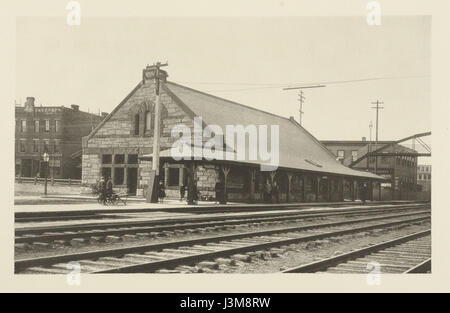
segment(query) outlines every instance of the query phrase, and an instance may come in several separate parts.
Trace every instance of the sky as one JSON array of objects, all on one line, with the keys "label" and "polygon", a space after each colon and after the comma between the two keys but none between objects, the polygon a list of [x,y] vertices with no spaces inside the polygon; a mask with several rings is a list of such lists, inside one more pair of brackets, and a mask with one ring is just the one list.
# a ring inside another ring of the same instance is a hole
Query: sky
[{"label": "sky", "polygon": [[[369,123],[373,122],[372,138],[375,138],[375,111],[370,103],[380,99],[385,109],[380,110],[379,140],[397,140],[413,134],[431,130],[430,79],[430,51],[431,21],[429,17],[416,16],[402,17],[384,17],[381,26],[368,26],[365,16],[357,17],[209,18],[83,18],[80,26],[69,27],[62,18],[26,17],[17,18],[16,101],[24,103],[26,96],[35,96],[37,105],[52,106],[79,104],[81,110],[93,112],[113,110],[136,85],[142,77],[142,69],[148,64],[168,61],[169,80],[259,109],[287,117],[293,116],[298,120],[298,91],[282,88],[323,83],[326,88],[304,89],[303,126],[320,140],[358,140],[362,137],[370,138]],[[423,139],[431,145],[428,138]]]}]

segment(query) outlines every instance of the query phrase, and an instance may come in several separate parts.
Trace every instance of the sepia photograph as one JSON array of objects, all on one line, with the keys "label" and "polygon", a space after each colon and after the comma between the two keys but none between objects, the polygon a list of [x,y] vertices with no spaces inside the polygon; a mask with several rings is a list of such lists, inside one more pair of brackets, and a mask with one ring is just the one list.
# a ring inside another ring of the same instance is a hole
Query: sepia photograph
[{"label": "sepia photograph", "polygon": [[[435,165],[432,161],[432,59],[433,17],[429,14],[383,14],[383,1],[363,1],[359,14],[295,16],[237,15],[232,16],[159,14],[102,16],[88,13],[90,8],[85,1],[64,1],[59,14],[37,15],[21,14],[15,17],[14,97],[3,108],[14,113],[14,136],[5,148],[13,150],[14,171],[12,229],[8,229],[13,245],[13,279],[38,281],[57,276],[68,286],[82,286],[85,278],[136,277],[143,279],[178,277],[253,277],[245,274],[291,279],[304,277],[336,280],[350,275],[367,286],[382,286],[383,278],[433,277],[432,256],[432,193]],[[269,307],[266,297],[248,302],[245,298],[208,303],[204,307]],[[181,308],[199,308],[203,303],[188,297],[178,303]],[[279,10],[289,10],[290,1],[274,1]]]}]

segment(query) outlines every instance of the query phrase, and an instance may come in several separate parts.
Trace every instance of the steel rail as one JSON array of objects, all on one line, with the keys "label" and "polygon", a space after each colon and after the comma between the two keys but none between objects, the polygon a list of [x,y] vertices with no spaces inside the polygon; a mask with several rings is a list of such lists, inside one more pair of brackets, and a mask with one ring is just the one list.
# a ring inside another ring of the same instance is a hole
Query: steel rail
[{"label": "steel rail", "polygon": [[396,245],[416,239],[431,234],[431,230],[426,230],[385,242],[368,247],[360,249],[346,253],[340,255],[306,264],[296,267],[282,271],[282,273],[311,273],[325,270],[328,268],[333,267],[346,262],[352,260],[369,255],[372,253],[376,252],[392,247]]},{"label": "steel rail", "polygon": [[[290,221],[294,219],[302,219],[338,216],[350,216],[370,213],[370,215],[377,214],[381,212],[398,213],[387,209],[374,212],[375,211],[354,212],[330,214],[320,214],[298,215],[278,217],[270,217],[247,219],[240,219],[230,218],[230,220],[198,223],[191,223],[176,225],[155,226],[143,227],[138,227],[123,229],[91,231],[87,231],[80,233],[68,233],[41,235],[30,237],[23,237],[15,238],[15,243],[49,242],[57,240],[67,240],[75,238],[89,238],[94,236],[101,237],[112,235],[119,236],[127,234],[131,234],[157,232],[204,228],[205,227],[231,226],[243,224],[283,221]],[[417,212],[405,213],[397,215],[401,217],[415,215],[419,213],[429,213],[429,211],[415,211]],[[386,216],[378,216],[376,219],[388,217]]]},{"label": "steel rail", "polygon": [[281,217],[284,216],[299,216],[301,215],[314,217],[317,216],[321,216],[342,215],[355,213],[392,211],[392,209],[404,210],[425,208],[430,206],[427,204],[414,204],[412,207],[409,203],[408,205],[403,205],[379,207],[368,207],[352,209],[329,210],[317,212],[284,212],[280,213],[276,212],[272,213],[261,213],[249,215],[238,215],[212,216],[204,218],[184,218],[144,221],[126,222],[122,221],[116,222],[98,223],[78,224],[64,225],[28,227],[16,228],[15,233],[16,236],[20,236],[24,234],[41,234],[47,232],[82,231],[83,230],[115,228],[122,227],[131,227],[173,225],[176,223],[199,222],[208,222],[238,219],[246,219],[250,217],[269,218],[277,216]]},{"label": "steel rail", "polygon": [[[170,212],[199,213],[242,212],[246,212],[260,210],[287,209],[285,210],[306,208],[307,209],[322,206],[343,207],[351,205],[355,205],[364,206],[356,202],[317,202],[315,203],[300,203],[264,204],[256,204],[230,205],[224,206],[222,205],[210,207],[180,207],[164,208],[158,209],[159,211]],[[89,217],[94,218],[98,215],[105,214],[136,213],[150,213],[155,211],[155,209],[135,208],[137,209],[116,209],[107,209],[87,211],[66,211],[44,212],[15,212],[15,222],[29,222],[50,221],[53,219],[59,220],[80,218],[85,219]],[[373,203],[375,205],[395,205],[418,204],[426,204],[430,201],[378,201]]]}]

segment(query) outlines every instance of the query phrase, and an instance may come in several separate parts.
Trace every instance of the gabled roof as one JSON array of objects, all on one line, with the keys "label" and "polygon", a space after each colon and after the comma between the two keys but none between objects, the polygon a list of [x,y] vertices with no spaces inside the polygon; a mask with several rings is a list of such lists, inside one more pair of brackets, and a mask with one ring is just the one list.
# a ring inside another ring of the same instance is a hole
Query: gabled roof
[{"label": "gabled roof", "polygon": [[[279,163],[279,167],[342,175],[364,177],[378,179],[384,179],[369,172],[357,171],[344,166],[335,159],[334,155],[313,136],[295,121],[290,119],[256,109],[228,100],[221,98],[171,82],[166,82],[163,87],[177,102],[186,107],[197,116],[202,117],[204,124],[209,125],[220,125],[224,130],[226,125],[243,125],[244,127],[248,125],[279,125],[280,136],[279,149],[280,158]],[[248,146],[248,139],[246,142]]]}]

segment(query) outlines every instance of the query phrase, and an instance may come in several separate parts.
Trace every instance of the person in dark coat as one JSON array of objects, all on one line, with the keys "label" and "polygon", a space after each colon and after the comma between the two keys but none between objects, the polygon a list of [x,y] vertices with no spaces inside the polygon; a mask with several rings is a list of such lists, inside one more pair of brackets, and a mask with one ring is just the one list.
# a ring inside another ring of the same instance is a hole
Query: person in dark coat
[{"label": "person in dark coat", "polygon": [[221,203],[223,202],[223,183],[222,185],[221,181],[217,181],[215,185],[215,197],[216,203],[220,204]]},{"label": "person in dark coat", "polygon": [[112,198],[111,197],[113,193],[113,185],[111,177],[108,177],[108,178],[105,185],[105,201],[106,203],[106,199]]},{"label": "person in dark coat", "polygon": [[183,183],[180,187],[180,201],[184,201],[183,200],[185,196],[186,188]]},{"label": "person in dark coat", "polygon": [[162,181],[159,182],[159,187],[158,196],[161,202],[163,202],[164,198],[166,197],[164,185]]},{"label": "person in dark coat", "polygon": [[368,188],[367,183],[365,183],[362,185],[361,192],[361,200],[364,205],[366,202],[368,192]]},{"label": "person in dark coat", "polygon": [[276,202],[274,203],[278,203],[280,202],[279,195],[280,190],[277,181],[274,181],[272,189],[272,200]]},{"label": "person in dark coat", "polygon": [[97,185],[98,196],[100,201],[104,204],[105,204],[106,200],[106,185],[105,178],[102,176],[98,182]]},{"label": "person in dark coat", "polygon": [[270,180],[267,180],[264,186],[264,201],[267,202],[271,202],[272,187],[269,181]]}]

